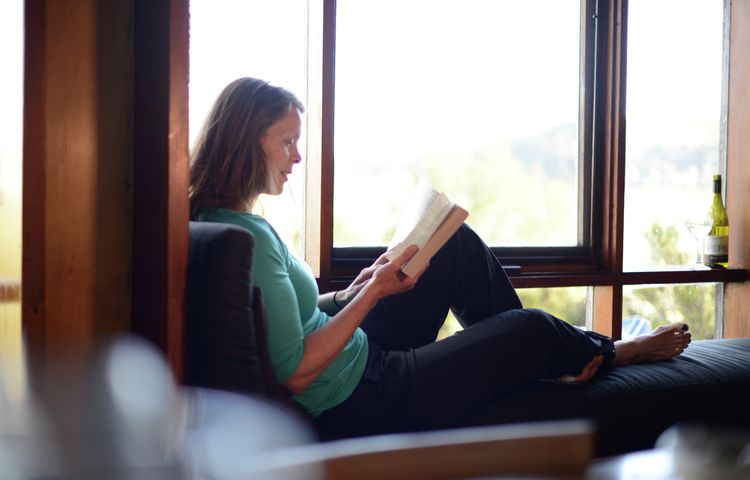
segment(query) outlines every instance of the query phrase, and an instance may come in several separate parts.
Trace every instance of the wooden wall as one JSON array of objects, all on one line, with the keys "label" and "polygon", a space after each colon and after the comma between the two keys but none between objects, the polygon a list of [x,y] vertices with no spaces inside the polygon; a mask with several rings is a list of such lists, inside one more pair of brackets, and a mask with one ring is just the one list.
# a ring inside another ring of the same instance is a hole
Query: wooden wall
[{"label": "wooden wall", "polygon": [[155,1],[149,0],[134,0],[134,14],[134,134],[133,265],[132,331],[154,342],[167,356],[177,379],[182,377],[184,298],[186,284],[189,210],[188,205],[189,164],[188,157],[188,0]]},{"label": "wooden wall", "polygon": [[183,309],[187,252],[188,184],[187,108],[188,104],[188,0],[25,0],[25,19],[23,269],[22,317],[29,347],[34,358],[49,358],[50,354],[69,353],[84,355],[115,333],[135,332],[153,341],[168,357],[178,378],[181,371]]},{"label": "wooden wall", "polygon": [[28,0],[26,4],[24,124],[23,245],[23,320],[30,347],[34,353],[62,350],[85,353],[92,345],[95,337],[129,329],[130,324],[131,234],[132,94],[131,29],[132,9],[127,1],[78,0],[74,1]]},{"label": "wooden wall", "polygon": [[[727,206],[730,223],[729,260],[732,267],[750,268],[750,193],[750,54],[750,1],[731,1],[730,58],[730,68],[728,102],[727,177]],[[728,284],[725,293],[725,337],[750,337],[750,282]]]}]

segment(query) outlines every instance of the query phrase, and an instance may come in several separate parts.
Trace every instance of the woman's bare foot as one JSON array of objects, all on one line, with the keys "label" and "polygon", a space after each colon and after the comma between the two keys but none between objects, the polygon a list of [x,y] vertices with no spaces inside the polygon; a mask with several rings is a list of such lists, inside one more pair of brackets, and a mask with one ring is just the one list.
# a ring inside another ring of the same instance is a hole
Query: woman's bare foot
[{"label": "woman's bare foot", "polygon": [[[627,340],[620,340],[615,342],[615,356],[612,361],[612,365],[620,365],[661,361],[670,359],[682,353],[687,347],[691,340],[691,335],[688,331],[688,325],[680,323],[657,327],[650,333]],[[562,376],[557,380],[569,383],[584,382],[592,379],[604,360],[604,355],[596,355],[590,362],[585,365],[581,373],[577,376],[569,375]]]},{"label": "woman's bare foot", "polygon": [[691,335],[688,331],[687,324],[680,323],[657,327],[652,332],[627,340],[615,341],[615,356],[612,362],[613,365],[620,365],[661,361],[670,359],[682,353],[687,347],[691,340]]}]

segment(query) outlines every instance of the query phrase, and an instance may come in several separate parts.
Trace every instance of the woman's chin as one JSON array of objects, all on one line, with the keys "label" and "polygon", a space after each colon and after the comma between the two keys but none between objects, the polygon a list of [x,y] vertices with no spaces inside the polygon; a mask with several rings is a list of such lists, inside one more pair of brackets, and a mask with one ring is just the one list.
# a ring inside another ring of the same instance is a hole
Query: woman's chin
[{"label": "woman's chin", "polygon": [[264,193],[264,194],[270,196],[278,196],[282,194],[284,190],[284,184],[276,186],[269,188],[268,187]]}]

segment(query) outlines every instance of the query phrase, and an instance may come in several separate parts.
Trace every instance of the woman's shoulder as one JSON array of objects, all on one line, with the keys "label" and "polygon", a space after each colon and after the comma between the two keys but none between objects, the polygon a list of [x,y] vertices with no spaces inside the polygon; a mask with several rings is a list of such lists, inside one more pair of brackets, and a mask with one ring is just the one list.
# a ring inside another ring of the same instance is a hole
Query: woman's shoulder
[{"label": "woman's shoulder", "polygon": [[273,228],[266,219],[260,216],[249,213],[222,208],[209,208],[200,212],[196,219],[198,221],[204,221],[226,223],[236,225],[249,231],[254,235],[256,243],[256,248],[276,250],[287,250]]}]

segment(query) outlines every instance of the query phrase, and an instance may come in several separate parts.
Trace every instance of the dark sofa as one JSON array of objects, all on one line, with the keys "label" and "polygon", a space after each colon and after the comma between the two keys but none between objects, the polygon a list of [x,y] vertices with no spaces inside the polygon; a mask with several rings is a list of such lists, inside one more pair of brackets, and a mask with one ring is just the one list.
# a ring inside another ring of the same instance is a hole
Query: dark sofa
[{"label": "dark sofa", "polygon": [[[586,384],[572,385],[538,381],[505,395],[456,427],[573,418],[590,418],[596,423],[595,455],[602,456],[650,448],[665,429],[676,423],[726,424],[750,429],[750,339],[724,339],[707,341],[694,341],[686,352],[678,358],[666,362],[612,368]],[[254,242],[252,235],[244,229],[226,224],[191,222],[188,282],[188,315],[185,331],[185,382],[189,385],[267,396],[294,407],[288,396],[272,379],[265,342],[265,322],[261,291],[251,284],[250,273]],[[336,437],[336,432],[320,432],[322,439]]]}]

